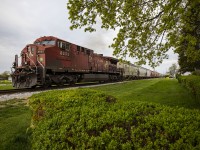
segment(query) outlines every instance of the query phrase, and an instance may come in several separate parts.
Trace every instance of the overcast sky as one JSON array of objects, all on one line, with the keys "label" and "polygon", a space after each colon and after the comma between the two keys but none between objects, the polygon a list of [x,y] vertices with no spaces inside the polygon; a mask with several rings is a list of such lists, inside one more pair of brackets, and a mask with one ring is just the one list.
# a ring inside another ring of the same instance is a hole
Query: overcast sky
[{"label": "overcast sky", "polygon": [[[100,29],[97,29],[97,32],[93,33],[86,33],[82,30],[76,30],[72,31],[69,29],[70,23],[68,19],[68,12],[66,6],[67,0],[16,0],[18,1],[10,0],[1,0],[0,11],[0,73],[6,71],[10,71],[10,69],[14,60],[14,55],[17,54],[19,55],[21,50],[27,45],[25,44],[31,44],[37,38],[44,36],[55,36],[70,42],[81,45],[94,50],[96,53],[100,53],[107,56],[112,56],[113,50],[107,47],[112,43],[112,40],[116,34],[114,31],[108,31]],[[173,52],[169,52],[169,59],[164,61],[156,70],[161,73],[165,73],[172,64],[173,63],[177,63],[177,56]],[[149,66],[145,66],[143,67],[150,68]],[[134,60],[128,59],[132,62]]]}]

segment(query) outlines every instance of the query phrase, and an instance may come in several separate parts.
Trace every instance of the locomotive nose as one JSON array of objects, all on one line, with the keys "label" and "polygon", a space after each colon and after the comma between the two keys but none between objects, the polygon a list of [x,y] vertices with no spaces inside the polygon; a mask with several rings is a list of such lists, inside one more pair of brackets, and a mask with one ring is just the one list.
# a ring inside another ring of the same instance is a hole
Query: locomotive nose
[{"label": "locomotive nose", "polygon": [[19,70],[15,71],[12,75],[12,81],[13,87],[18,88],[29,88],[34,87],[37,83],[37,78],[36,74],[27,70],[23,69],[22,69],[20,73]]}]

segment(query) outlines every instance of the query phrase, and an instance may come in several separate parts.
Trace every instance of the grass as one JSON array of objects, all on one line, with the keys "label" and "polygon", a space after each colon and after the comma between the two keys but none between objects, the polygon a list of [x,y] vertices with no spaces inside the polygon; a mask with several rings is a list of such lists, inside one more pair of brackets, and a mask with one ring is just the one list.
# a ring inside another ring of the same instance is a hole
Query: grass
[{"label": "grass", "polygon": [[31,113],[28,106],[26,104],[27,101],[23,100],[11,100],[4,102],[0,102],[0,149],[2,150],[6,149],[5,150],[13,149],[11,150],[17,149],[21,149],[25,150],[26,149],[30,149],[30,144],[29,137],[30,133],[26,131],[28,130],[26,129],[30,126],[31,114]]},{"label": "grass", "polygon": [[[124,101],[142,101],[146,102],[157,103],[173,107],[182,107],[192,109],[199,109],[200,105],[196,102],[193,96],[188,92],[186,88],[182,87],[177,80],[173,79],[155,79],[151,80],[137,80],[120,84],[102,86],[93,88],[104,92],[117,97],[120,101],[121,104]],[[27,133],[27,128],[29,127],[31,118],[31,113],[29,109],[26,105],[25,100],[11,100],[6,102],[0,102],[0,149],[30,149],[30,140],[29,142],[30,132]]]},{"label": "grass", "polygon": [[200,105],[195,99],[192,95],[192,94],[187,91],[187,89],[181,86],[176,79],[154,79],[152,80],[137,80],[120,84],[119,84],[97,87],[93,88],[99,90],[114,96],[118,98],[123,101],[129,100],[136,101],[141,101],[157,103],[169,106],[175,107],[177,106],[192,109],[200,109]]},{"label": "grass", "polygon": [[5,90],[14,89],[12,85],[11,84],[1,85],[0,83],[0,90]]},{"label": "grass", "polygon": [[0,90],[6,90],[13,89],[13,87],[11,81],[5,80],[0,80]]},{"label": "grass", "polygon": [[11,81],[7,80],[0,80],[0,84],[11,84]]}]

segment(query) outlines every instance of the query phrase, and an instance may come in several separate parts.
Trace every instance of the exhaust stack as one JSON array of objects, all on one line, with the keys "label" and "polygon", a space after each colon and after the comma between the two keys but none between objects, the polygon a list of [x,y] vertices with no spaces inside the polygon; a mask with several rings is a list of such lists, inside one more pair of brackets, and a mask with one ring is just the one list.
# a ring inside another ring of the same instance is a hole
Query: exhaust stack
[{"label": "exhaust stack", "polygon": [[15,55],[15,61],[14,64],[15,62],[15,67],[18,67],[18,55]]}]

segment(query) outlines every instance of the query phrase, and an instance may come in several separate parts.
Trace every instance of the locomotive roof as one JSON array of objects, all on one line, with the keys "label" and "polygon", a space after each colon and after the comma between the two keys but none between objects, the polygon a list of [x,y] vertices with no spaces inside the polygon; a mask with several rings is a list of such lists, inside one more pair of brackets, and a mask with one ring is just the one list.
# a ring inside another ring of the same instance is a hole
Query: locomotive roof
[{"label": "locomotive roof", "polygon": [[[44,36],[42,37],[41,37],[35,40],[34,43],[36,42],[40,42],[46,40],[50,41],[51,40],[58,40],[67,42],[73,44],[73,43],[67,41],[53,36]],[[103,54],[96,54],[100,56],[100,55],[112,61],[118,62],[119,60],[115,58],[107,56],[103,56]],[[88,48],[84,47],[84,48],[89,49],[87,50],[94,51]],[[82,46],[75,44],[76,45],[82,47],[84,46]]]},{"label": "locomotive roof", "polygon": [[57,40],[66,41],[53,36],[44,36],[42,37],[41,37],[35,40],[34,43],[36,42],[40,42],[46,40]]}]

